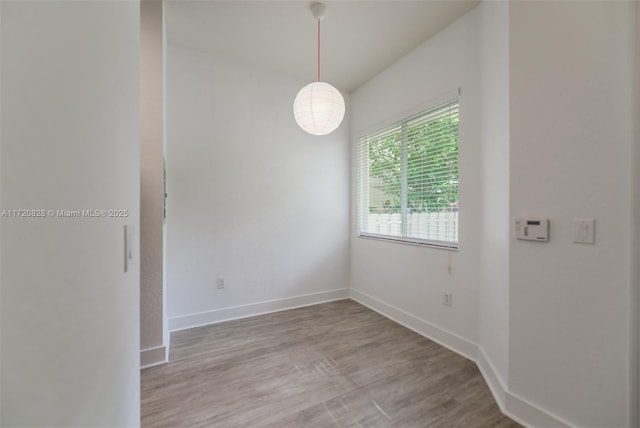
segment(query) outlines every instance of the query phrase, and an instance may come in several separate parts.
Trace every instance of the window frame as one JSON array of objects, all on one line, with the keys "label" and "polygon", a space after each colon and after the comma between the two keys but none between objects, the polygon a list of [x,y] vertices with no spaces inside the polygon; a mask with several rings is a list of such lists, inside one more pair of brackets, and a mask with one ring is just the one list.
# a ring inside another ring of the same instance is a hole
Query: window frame
[{"label": "window frame", "polygon": [[[363,231],[366,222],[365,217],[369,216],[369,198],[360,196],[366,186],[368,192],[370,179],[368,166],[363,169],[363,165],[368,165],[368,148],[366,152],[367,160],[362,160],[362,139],[385,133],[396,127],[402,128],[402,150],[401,187],[406,187],[408,170],[406,160],[407,144],[406,135],[407,131],[406,124],[417,118],[450,106],[456,105],[458,112],[458,150],[457,159],[458,187],[460,175],[460,133],[461,101],[460,92],[458,88],[455,93],[441,98],[437,101],[424,105],[419,109],[414,110],[413,114],[405,114],[392,120],[387,121],[386,125],[371,127],[361,132],[356,140],[356,191],[357,237],[367,239],[454,251],[458,251],[460,246],[459,227],[460,223],[459,210],[460,206],[458,201],[456,226],[456,241],[444,241],[407,236],[407,204],[406,191],[401,191],[401,234],[405,236],[381,234]],[[459,202],[459,187],[458,189],[458,200]]]}]

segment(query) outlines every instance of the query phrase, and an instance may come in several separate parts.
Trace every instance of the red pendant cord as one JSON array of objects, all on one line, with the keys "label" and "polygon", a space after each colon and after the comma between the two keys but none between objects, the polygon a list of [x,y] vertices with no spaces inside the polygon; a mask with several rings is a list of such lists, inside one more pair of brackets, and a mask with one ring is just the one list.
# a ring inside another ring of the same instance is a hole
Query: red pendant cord
[{"label": "red pendant cord", "polygon": [[317,27],[318,27],[317,45],[318,49],[317,56],[317,80],[319,83],[320,79],[320,19],[318,19]]}]

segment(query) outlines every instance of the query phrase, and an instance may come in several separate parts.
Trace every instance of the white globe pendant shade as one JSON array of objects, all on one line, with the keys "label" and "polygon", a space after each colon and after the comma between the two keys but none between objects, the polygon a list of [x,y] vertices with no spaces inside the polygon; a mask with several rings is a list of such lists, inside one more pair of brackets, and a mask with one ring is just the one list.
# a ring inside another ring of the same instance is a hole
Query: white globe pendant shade
[{"label": "white globe pendant shade", "polygon": [[299,126],[305,131],[314,135],[325,135],[330,133],[336,129],[341,123],[344,117],[345,109],[344,99],[340,92],[330,84],[323,82],[313,82],[302,88],[298,93],[294,101],[294,117]]}]

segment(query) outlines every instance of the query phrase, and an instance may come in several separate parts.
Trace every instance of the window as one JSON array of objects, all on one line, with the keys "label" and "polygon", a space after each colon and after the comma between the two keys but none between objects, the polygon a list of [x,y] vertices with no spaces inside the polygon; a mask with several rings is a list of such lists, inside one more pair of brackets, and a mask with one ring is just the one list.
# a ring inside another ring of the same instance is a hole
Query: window
[{"label": "window", "polygon": [[451,248],[457,248],[458,238],[458,146],[459,112],[458,99],[448,102],[360,138],[358,148],[358,210],[360,236],[386,239]]}]

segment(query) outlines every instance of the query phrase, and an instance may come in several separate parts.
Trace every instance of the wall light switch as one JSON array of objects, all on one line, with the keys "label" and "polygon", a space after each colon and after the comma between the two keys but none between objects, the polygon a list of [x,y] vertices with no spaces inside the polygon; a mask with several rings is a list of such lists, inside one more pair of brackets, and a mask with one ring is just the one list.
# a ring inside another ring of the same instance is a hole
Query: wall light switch
[{"label": "wall light switch", "polygon": [[124,272],[126,273],[130,270],[133,259],[133,247],[134,233],[134,229],[132,225],[124,225]]},{"label": "wall light switch", "polygon": [[595,241],[595,220],[592,218],[573,218],[573,243],[582,243],[593,244]]}]

